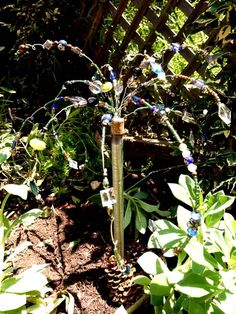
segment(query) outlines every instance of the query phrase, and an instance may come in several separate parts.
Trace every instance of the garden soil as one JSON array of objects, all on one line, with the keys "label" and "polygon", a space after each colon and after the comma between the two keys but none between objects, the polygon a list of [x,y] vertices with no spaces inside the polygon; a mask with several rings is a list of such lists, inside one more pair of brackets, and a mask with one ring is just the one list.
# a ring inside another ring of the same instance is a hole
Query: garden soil
[{"label": "garden soil", "polygon": [[[86,202],[78,206],[68,203],[61,205],[51,206],[53,209],[48,218],[39,218],[31,225],[27,227],[22,226],[15,230],[8,242],[7,247],[11,246],[16,247],[25,241],[30,241],[32,244],[28,249],[16,257],[15,264],[21,271],[30,267],[34,264],[41,264],[48,263],[49,267],[44,271],[53,290],[58,292],[66,290],[74,296],[75,302],[74,314],[113,314],[119,305],[112,303],[109,297],[109,290],[107,286],[107,277],[105,270],[109,257],[113,252],[111,242],[109,217],[105,210],[96,206],[92,203]],[[132,250],[137,256],[139,244],[129,237],[129,246],[125,249],[130,253]],[[63,306],[57,313],[63,314],[66,313]],[[149,313],[145,310],[138,309],[138,313]]]}]

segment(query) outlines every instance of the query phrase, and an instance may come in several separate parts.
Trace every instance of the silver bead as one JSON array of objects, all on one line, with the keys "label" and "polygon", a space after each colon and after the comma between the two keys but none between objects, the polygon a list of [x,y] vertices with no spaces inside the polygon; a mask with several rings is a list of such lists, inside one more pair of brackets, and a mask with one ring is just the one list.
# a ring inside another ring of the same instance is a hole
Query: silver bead
[{"label": "silver bead", "polygon": [[50,40],[46,40],[46,42],[42,45],[44,49],[46,49],[50,50],[52,48],[53,44],[54,43]]}]

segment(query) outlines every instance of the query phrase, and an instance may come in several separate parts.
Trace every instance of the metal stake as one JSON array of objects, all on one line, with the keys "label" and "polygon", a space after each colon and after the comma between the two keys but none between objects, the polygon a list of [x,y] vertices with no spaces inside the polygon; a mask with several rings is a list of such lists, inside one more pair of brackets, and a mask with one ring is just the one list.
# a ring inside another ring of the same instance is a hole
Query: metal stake
[{"label": "metal stake", "polygon": [[124,118],[114,117],[111,124],[112,144],[111,142],[112,152],[112,178],[114,191],[116,202],[113,206],[114,224],[114,240],[117,248],[117,252],[123,260],[124,256],[124,234],[123,221],[124,211],[123,178],[123,146],[124,124]]}]

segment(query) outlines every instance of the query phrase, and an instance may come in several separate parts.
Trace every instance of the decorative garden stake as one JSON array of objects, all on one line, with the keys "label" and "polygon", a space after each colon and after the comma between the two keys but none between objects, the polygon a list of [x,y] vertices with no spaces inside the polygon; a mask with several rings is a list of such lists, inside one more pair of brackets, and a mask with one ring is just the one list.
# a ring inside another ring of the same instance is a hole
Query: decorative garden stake
[{"label": "decorative garden stake", "polygon": [[[142,54],[144,58],[140,65],[132,76],[128,78],[126,86],[124,86],[122,69],[119,77],[109,64],[107,64],[100,68],[87,56],[83,52],[79,47],[75,47],[63,40],[57,41],[53,41],[47,40],[43,45],[38,44],[32,45],[27,44],[19,46],[19,53],[24,53],[27,48],[36,49],[36,46],[40,46],[44,49],[49,50],[56,46],[60,51],[70,51],[88,60],[95,69],[95,73],[91,80],[84,80],[70,81],[66,82],[59,93],[53,101],[49,102],[36,112],[42,109],[46,109],[47,105],[52,104],[53,113],[51,118],[45,126],[46,131],[49,125],[51,125],[55,139],[57,140],[57,134],[53,127],[53,123],[59,114],[67,109],[81,107],[91,103],[96,103],[98,106],[109,111],[102,116],[102,135],[101,146],[103,177],[103,189],[100,193],[101,197],[102,205],[107,208],[111,223],[111,237],[114,247],[114,254],[109,259],[106,271],[108,276],[108,282],[111,292],[112,301],[119,303],[132,302],[132,295],[136,288],[134,286],[132,282],[132,277],[136,270],[132,265],[126,263],[124,251],[124,214],[123,161],[123,138],[125,133],[124,124],[124,118],[122,117],[130,103],[137,108],[126,114],[126,117],[139,111],[144,109],[149,110],[157,117],[162,124],[166,125],[178,143],[179,148],[187,168],[193,178],[194,193],[195,197],[192,203],[192,212],[186,227],[187,241],[199,235],[199,230],[203,221],[200,211],[200,198],[201,192],[198,181],[197,172],[197,166],[188,147],[180,137],[169,119],[169,113],[171,112],[182,116],[182,120],[186,122],[193,122],[194,120],[191,115],[186,112],[182,113],[179,111],[169,108],[165,108],[165,105],[156,100],[157,89],[156,85],[163,81],[167,82],[167,78],[188,81],[203,92],[213,96],[218,107],[218,115],[221,120],[228,125],[230,125],[231,119],[231,112],[221,101],[218,95],[204,81],[182,75],[166,75],[161,65],[157,62],[155,58],[148,55],[146,53]],[[68,84],[80,83],[85,84],[94,96],[87,99],[76,96],[60,96]],[[112,178],[113,187],[110,187],[108,178],[107,169],[105,166],[105,151],[106,129],[109,124],[111,126]],[[155,94],[152,100],[147,101],[139,95],[150,86],[154,87]],[[76,161],[72,160],[61,144],[60,146],[64,156],[68,159],[70,167],[78,169]],[[55,114],[56,102],[62,100],[65,102],[69,101],[70,104]],[[152,72],[152,77],[141,83],[137,77],[142,75],[142,71],[148,73]],[[178,43],[173,43],[171,48],[174,53],[179,52],[185,47]]]}]

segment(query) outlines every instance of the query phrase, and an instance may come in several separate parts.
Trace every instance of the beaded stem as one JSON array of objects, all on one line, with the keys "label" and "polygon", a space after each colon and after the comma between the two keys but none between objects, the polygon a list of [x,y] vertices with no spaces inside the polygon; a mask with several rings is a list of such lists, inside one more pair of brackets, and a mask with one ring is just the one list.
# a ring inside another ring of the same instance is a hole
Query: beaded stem
[{"label": "beaded stem", "polygon": [[192,213],[187,225],[187,233],[189,237],[193,237],[197,236],[198,232],[198,228],[201,222],[201,215],[198,210],[200,203],[200,187],[198,182],[197,171],[197,165],[194,164],[194,160],[192,156],[190,151],[184,141],[179,135],[169,120],[167,113],[170,111],[167,107],[166,109],[159,105],[155,106],[151,106],[148,102],[136,96],[132,96],[131,99],[137,106],[144,104],[148,108],[154,112],[159,114],[162,122],[167,126],[169,130],[173,135],[179,144],[179,149],[181,152],[185,162],[188,170],[193,176],[195,188],[194,187],[195,193],[195,203],[193,207]]}]

